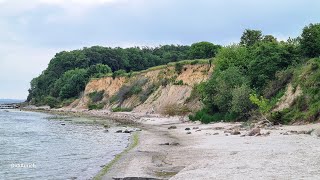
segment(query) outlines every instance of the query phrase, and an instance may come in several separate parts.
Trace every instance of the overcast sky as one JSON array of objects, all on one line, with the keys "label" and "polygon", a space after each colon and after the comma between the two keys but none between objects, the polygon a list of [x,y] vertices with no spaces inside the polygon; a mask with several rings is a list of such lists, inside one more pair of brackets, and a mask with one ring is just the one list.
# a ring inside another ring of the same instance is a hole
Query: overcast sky
[{"label": "overcast sky", "polygon": [[94,45],[129,47],[139,45],[146,45],[153,46],[161,44],[189,44],[200,41],[208,41],[218,44],[226,45],[239,42],[240,36],[246,28],[262,30],[264,34],[271,34],[282,40],[291,37],[299,36],[303,27],[308,24],[320,22],[320,0],[315,0],[0,0],[0,98],[12,98],[25,99],[28,93],[29,83],[33,77],[37,76],[46,68],[48,63],[57,51],[77,49]]}]

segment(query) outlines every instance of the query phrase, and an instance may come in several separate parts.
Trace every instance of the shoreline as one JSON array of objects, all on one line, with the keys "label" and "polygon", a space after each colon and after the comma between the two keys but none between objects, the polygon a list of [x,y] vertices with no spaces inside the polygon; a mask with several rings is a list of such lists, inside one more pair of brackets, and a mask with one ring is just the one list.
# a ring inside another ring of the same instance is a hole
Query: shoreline
[{"label": "shoreline", "polygon": [[[314,152],[320,148],[318,135],[313,132],[310,135],[311,130],[320,128],[320,124],[312,124],[296,126],[267,126],[257,123],[260,132],[252,136],[246,135],[253,129],[240,123],[223,123],[201,124],[197,122],[185,121],[178,117],[165,117],[157,115],[150,115],[146,116],[130,113],[113,113],[101,111],[87,112],[82,114],[90,116],[112,119],[114,117],[130,123],[138,125],[142,130],[139,134],[139,141],[136,146],[127,150],[108,164],[106,173],[99,176],[102,180],[131,178],[168,179],[178,180],[187,179],[272,179],[284,179],[315,178],[320,177],[320,160],[320,156]],[[71,114],[76,114],[80,112],[71,112]]]},{"label": "shoreline", "polygon": [[135,132],[130,138],[130,143],[127,148],[120,153],[115,156],[114,159],[113,159],[102,168],[92,179],[95,180],[100,180],[105,176],[115,163],[116,163],[131,150],[137,146],[139,142],[139,132]]}]

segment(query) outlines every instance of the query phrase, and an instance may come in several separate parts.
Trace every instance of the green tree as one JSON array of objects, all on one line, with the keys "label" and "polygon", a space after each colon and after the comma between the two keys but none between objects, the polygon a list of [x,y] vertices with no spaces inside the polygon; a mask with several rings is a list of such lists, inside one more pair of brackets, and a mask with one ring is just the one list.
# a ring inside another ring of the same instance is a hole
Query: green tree
[{"label": "green tree", "polygon": [[231,67],[223,71],[218,70],[214,72],[211,78],[207,83],[205,87],[205,95],[203,99],[204,103],[205,104],[207,108],[211,110],[211,112],[231,112],[232,102],[233,97],[232,93],[234,89],[240,87],[244,84],[247,84],[249,81],[246,76],[242,73],[240,69],[236,67]]},{"label": "green tree", "polygon": [[277,42],[277,40],[274,36],[270,35],[265,35],[262,40],[262,41],[267,42]]},{"label": "green tree", "polygon": [[234,66],[240,68],[240,70],[244,72],[245,73],[249,63],[250,59],[251,59],[249,50],[245,47],[237,45],[232,45],[230,46],[229,46],[222,48],[216,56],[215,60],[216,68],[223,71],[229,68]]},{"label": "green tree", "polygon": [[191,45],[189,54],[189,58],[192,59],[196,59],[211,58],[215,56],[220,48],[221,48],[221,46],[212,44],[213,43],[207,42],[199,42]]},{"label": "green tree", "polygon": [[304,53],[307,57],[319,57],[320,55],[320,23],[316,23],[318,24],[311,24],[308,26],[304,27],[301,37],[301,47]]},{"label": "green tree", "polygon": [[108,73],[112,73],[112,72],[111,68],[107,65],[99,64],[97,64],[89,67],[87,73],[89,78],[90,77],[94,77],[98,78]]},{"label": "green tree", "polygon": [[247,85],[246,84],[242,84],[242,85],[237,87],[232,90],[232,94],[231,109],[232,112],[236,113],[241,115],[246,113],[252,108],[252,104],[249,98],[251,93],[252,93],[252,89]]},{"label": "green tree", "polygon": [[286,49],[285,45],[275,42],[260,42],[251,48],[251,52],[252,58],[249,63],[248,72],[249,76],[251,80],[251,85],[255,88],[260,89],[264,87],[267,82],[275,77],[275,73],[278,71],[288,67],[294,61]]},{"label": "green tree", "polygon": [[59,93],[59,97],[63,99],[75,97],[79,96],[80,92],[83,91],[88,80],[87,74],[87,70],[83,69],[77,69],[79,68],[72,70],[68,71],[62,76],[61,83],[62,85]]},{"label": "green tree", "polygon": [[261,41],[263,37],[262,32],[260,30],[256,30],[246,29],[243,33],[241,37],[241,39],[240,44],[248,47],[252,46],[256,43]]}]

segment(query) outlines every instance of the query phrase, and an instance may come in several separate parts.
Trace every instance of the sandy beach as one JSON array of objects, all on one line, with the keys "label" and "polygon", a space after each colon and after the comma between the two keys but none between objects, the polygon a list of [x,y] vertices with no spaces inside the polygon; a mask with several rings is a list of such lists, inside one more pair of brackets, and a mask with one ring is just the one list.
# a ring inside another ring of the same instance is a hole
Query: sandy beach
[{"label": "sandy beach", "polygon": [[[279,127],[261,128],[261,135],[253,136],[242,136],[249,132],[246,130],[240,130],[240,135],[231,135],[227,133],[228,129],[237,129],[241,123],[218,123],[206,125],[196,123],[182,122],[177,118],[141,118],[139,122],[143,125],[144,129],[140,134],[139,145],[127,154],[105,175],[103,179],[108,179],[134,177],[181,180],[186,179],[298,179],[318,179],[320,176],[320,150],[319,139],[315,133],[303,134],[310,130],[319,128],[320,124],[314,124],[299,126],[285,126]],[[175,125],[177,129],[167,129]],[[190,131],[185,129],[190,127]]]},{"label": "sandy beach", "polygon": [[[197,179],[201,180],[208,179],[318,179],[320,176],[320,147],[319,143],[320,139],[319,123],[315,124],[288,126],[267,126],[260,123],[248,125],[241,123],[222,123],[202,124],[198,122],[191,122],[181,117],[163,117],[159,115],[151,115],[127,113],[113,113],[105,111],[75,111],[71,114],[92,116],[115,119],[115,120],[133,124],[143,130],[138,132],[139,138],[138,145],[129,151],[123,154],[101,178],[105,180],[118,179],[172,179],[174,180]],[[259,132],[249,135],[253,129],[259,129]],[[70,111],[61,111],[59,113],[70,113]]]}]

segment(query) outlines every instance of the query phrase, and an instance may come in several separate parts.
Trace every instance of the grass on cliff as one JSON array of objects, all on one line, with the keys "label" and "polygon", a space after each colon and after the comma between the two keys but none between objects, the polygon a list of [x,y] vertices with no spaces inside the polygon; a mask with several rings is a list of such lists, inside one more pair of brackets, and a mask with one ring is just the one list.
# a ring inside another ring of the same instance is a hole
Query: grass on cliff
[{"label": "grass on cliff", "polygon": [[293,103],[292,107],[289,108],[277,113],[274,113],[271,118],[278,119],[287,122],[298,121],[302,120],[312,122],[319,120],[320,116],[320,100],[319,102],[320,96],[320,58],[309,59],[309,61],[303,65],[295,69],[293,78],[292,83],[294,88],[301,87],[302,91],[302,95],[295,99]]},{"label": "grass on cliff", "polygon": [[[114,77],[112,78],[121,77],[130,77],[135,76],[140,74],[145,73],[152,71],[164,69],[168,67],[171,67],[176,66],[177,62],[178,63],[182,65],[188,65],[205,64],[209,64],[213,61],[212,57],[211,59],[202,59],[188,60],[184,60],[175,62],[171,62],[165,65],[161,65],[152,67],[145,70],[140,71],[126,72],[122,70],[114,72],[115,73],[109,73],[104,75],[103,77]],[[91,78],[94,79],[99,79],[97,78]]]}]

